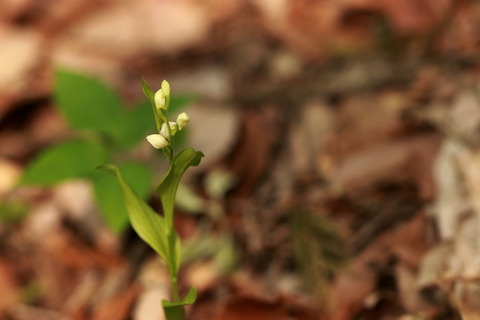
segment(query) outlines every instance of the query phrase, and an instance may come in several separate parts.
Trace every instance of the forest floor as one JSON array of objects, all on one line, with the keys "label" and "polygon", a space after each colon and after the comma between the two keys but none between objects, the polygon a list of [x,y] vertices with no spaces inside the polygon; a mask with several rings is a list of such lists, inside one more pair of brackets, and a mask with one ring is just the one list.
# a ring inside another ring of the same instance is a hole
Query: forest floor
[{"label": "forest floor", "polygon": [[[164,320],[160,301],[169,297],[167,269],[130,227],[115,233],[101,217],[89,182],[83,179],[70,179],[49,187],[16,185],[30,164],[43,151],[73,136],[74,132],[56,107],[54,71],[63,68],[98,78],[119,93],[126,105],[142,100],[141,76],[156,88],[164,78],[170,82],[173,95],[195,96],[185,107],[192,120],[185,144],[206,153],[201,165],[188,173],[176,213],[176,226],[186,246],[179,284],[183,293],[191,284],[198,290],[198,301],[186,311],[190,320],[283,319],[328,319],[332,320],[377,319],[480,319],[480,138],[480,2],[464,0],[354,0],[338,1],[272,0],[142,1],[76,0],[61,1],[3,0],[0,18],[0,316],[1,320],[88,320]],[[128,152],[151,162],[153,152],[144,141]],[[153,192],[149,203],[158,208]]]}]

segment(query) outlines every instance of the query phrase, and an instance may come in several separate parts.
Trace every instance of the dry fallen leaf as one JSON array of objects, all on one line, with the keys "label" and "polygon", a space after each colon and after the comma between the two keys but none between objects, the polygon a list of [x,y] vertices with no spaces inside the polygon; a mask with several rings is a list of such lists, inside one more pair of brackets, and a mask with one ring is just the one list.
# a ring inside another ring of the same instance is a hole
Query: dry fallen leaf
[{"label": "dry fallen leaf", "polygon": [[0,24],[0,46],[2,49],[0,52],[0,66],[2,66],[2,71],[0,74],[0,118],[11,105],[11,101],[17,99],[17,96],[22,95],[22,98],[30,98],[35,95],[35,91],[40,88],[36,87],[29,88],[34,79],[35,70],[43,61],[44,42],[39,33],[33,30],[26,30],[9,27]]},{"label": "dry fallen leaf", "polygon": [[94,313],[93,320],[125,320],[130,319],[130,315],[132,307],[134,301],[138,295],[139,290],[138,285],[134,284],[120,292],[109,300],[97,308]]},{"label": "dry fallen leaf", "polygon": [[255,298],[247,297],[236,297],[227,302],[227,303],[220,312],[213,320],[241,320],[246,319],[257,320],[285,320],[289,318],[284,307],[277,301],[263,301]]},{"label": "dry fallen leaf", "polygon": [[15,281],[13,275],[7,262],[0,258],[0,291],[2,294],[2,299],[0,299],[0,316],[3,317],[6,311],[13,306],[14,303],[18,302],[20,298],[19,293],[17,286],[18,285]]},{"label": "dry fallen leaf", "polygon": [[440,137],[436,135],[426,135],[398,141],[393,141],[372,147],[349,156],[338,168],[336,172],[331,178],[332,183],[346,190],[356,189],[384,181],[399,181],[412,180],[416,182],[421,196],[425,199],[431,199],[434,194],[434,184],[431,169],[436,156],[439,145]]},{"label": "dry fallen leaf", "polygon": [[[206,155],[202,160],[202,166],[207,166],[216,163],[224,157],[225,157],[237,137],[240,125],[239,120],[239,113],[234,109],[228,106],[209,106],[202,104],[194,104],[186,107],[184,110],[189,116],[191,120],[188,127],[189,132],[187,144],[196,150],[200,150]],[[193,168],[187,172],[195,172],[195,168]]]},{"label": "dry fallen leaf", "polygon": [[[419,213],[417,216],[388,232],[381,235],[360,254],[352,259],[349,266],[336,277],[330,292],[327,297],[330,304],[330,315],[332,320],[348,320],[353,318],[363,307],[368,296],[376,290],[378,273],[382,267],[388,265],[389,261],[393,257],[399,260],[409,268],[418,269],[420,266],[422,258],[427,249],[425,234],[423,233],[426,226],[427,220],[423,214]],[[405,285],[404,290],[409,289],[414,291],[404,292],[402,294],[417,295],[416,287],[406,287]]]},{"label": "dry fallen leaf", "polygon": [[126,1],[111,2],[87,15],[80,21],[71,26],[72,27],[63,33],[76,42],[77,47],[92,48],[96,51],[123,56],[132,56],[147,51],[167,53],[180,51],[204,39],[210,26],[207,14],[197,2],[191,1],[163,1],[145,0],[136,2]]}]

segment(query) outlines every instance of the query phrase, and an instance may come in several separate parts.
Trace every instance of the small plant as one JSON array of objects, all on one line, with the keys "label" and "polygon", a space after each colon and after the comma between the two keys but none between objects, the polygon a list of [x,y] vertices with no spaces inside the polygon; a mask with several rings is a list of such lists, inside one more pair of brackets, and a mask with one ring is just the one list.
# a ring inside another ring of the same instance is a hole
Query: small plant
[{"label": "small plant", "polygon": [[[140,198],[147,199],[152,183],[152,170],[146,162],[134,156],[132,152],[144,139],[146,134],[154,129],[153,122],[150,126],[151,113],[149,101],[145,100],[128,107],[124,106],[120,95],[97,79],[76,72],[60,69],[55,71],[54,82],[54,96],[55,106],[72,130],[68,138],[50,146],[38,154],[28,165],[21,180],[21,184],[48,187],[73,179],[83,178],[91,183],[95,198],[102,218],[113,232],[122,233],[129,225],[128,213],[122,201],[117,200],[122,197],[122,191],[114,177],[98,170],[91,170],[99,165],[115,161],[124,178]],[[189,100],[185,96],[173,96],[169,102],[169,111],[177,111]],[[177,145],[181,142],[181,135],[176,134]]]},{"label": "small plant", "polygon": [[145,201],[134,192],[116,166],[110,164],[99,167],[108,171],[115,176],[122,190],[125,203],[132,226],[139,236],[156,251],[165,262],[168,268],[171,284],[172,301],[161,301],[167,320],[183,320],[185,316],[184,309],[185,305],[193,304],[196,298],[196,291],[192,286],[186,295],[181,300],[178,288],[178,274],[181,258],[181,243],[178,235],[174,227],[174,207],[176,195],[180,181],[183,175],[190,166],[197,166],[200,162],[203,154],[191,148],[186,148],[175,154],[173,137],[187,125],[189,118],[186,113],[181,113],[174,122],[168,120],[167,113],[170,102],[170,87],[167,81],[163,81],[161,89],[154,93],[143,79],[142,82],[143,90],[151,104],[155,121],[156,127],[158,133],[149,135],[146,138],[153,147],[162,151],[169,163],[168,169],[156,190],[161,200],[163,211],[163,216],[158,215]]}]

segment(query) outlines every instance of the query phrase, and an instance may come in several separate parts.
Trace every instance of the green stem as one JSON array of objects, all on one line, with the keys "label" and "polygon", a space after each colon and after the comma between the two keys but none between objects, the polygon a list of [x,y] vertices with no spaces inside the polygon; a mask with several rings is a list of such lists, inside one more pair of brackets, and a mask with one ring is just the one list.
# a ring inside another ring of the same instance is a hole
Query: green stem
[{"label": "green stem", "polygon": [[162,151],[167,158],[170,165],[171,165],[174,156],[173,152],[173,148],[170,146],[168,146],[164,148],[163,147]]},{"label": "green stem", "polygon": [[179,292],[178,287],[178,283],[176,275],[170,274],[171,286],[172,296],[173,302],[179,302],[180,300]]}]

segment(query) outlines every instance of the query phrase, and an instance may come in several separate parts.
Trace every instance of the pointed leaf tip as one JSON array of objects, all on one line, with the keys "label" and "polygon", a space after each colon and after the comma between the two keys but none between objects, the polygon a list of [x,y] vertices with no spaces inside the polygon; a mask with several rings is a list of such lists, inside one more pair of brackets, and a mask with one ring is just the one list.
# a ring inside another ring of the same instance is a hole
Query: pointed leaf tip
[{"label": "pointed leaf tip", "polygon": [[170,244],[172,242],[176,244],[179,241],[176,233],[168,235],[164,218],[160,216],[142,199],[136,194],[125,180],[116,166],[108,164],[98,167],[114,174],[122,190],[123,196],[129,217],[132,225],[137,234],[148,244],[166,261],[169,266],[170,272],[178,269],[177,262],[174,258],[177,252],[172,252]]}]

